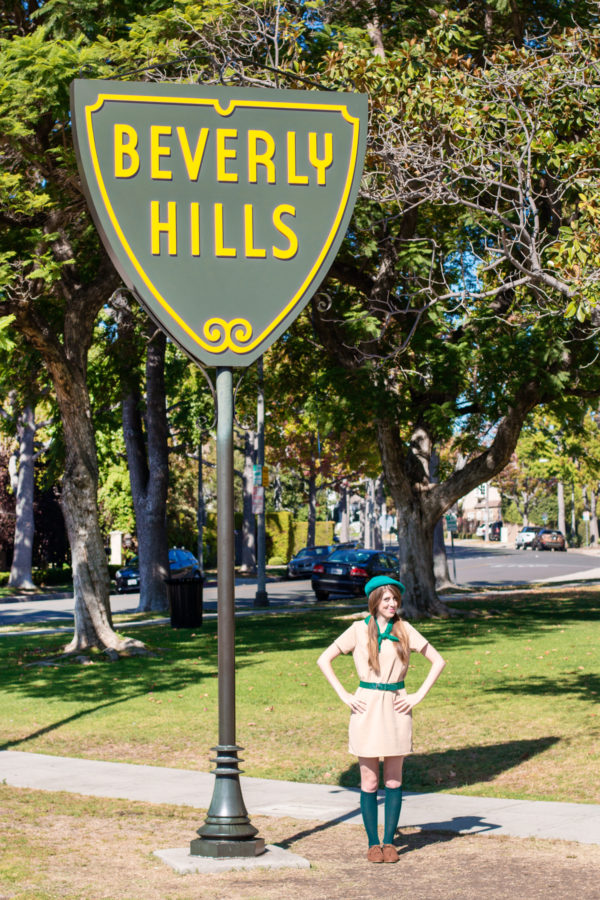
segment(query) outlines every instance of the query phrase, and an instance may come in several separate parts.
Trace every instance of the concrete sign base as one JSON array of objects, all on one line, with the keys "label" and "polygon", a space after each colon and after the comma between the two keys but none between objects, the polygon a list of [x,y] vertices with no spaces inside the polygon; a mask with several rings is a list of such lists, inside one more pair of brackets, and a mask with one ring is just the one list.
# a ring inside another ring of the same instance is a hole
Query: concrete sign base
[{"label": "concrete sign base", "polygon": [[179,874],[190,874],[194,873],[211,874],[217,874],[235,870],[244,870],[268,868],[273,869],[282,869],[286,868],[307,869],[311,867],[308,860],[274,845],[267,845],[264,853],[257,857],[239,858],[223,858],[219,859],[194,856],[190,855],[188,847],[159,850],[155,850],[153,854],[170,866]]}]

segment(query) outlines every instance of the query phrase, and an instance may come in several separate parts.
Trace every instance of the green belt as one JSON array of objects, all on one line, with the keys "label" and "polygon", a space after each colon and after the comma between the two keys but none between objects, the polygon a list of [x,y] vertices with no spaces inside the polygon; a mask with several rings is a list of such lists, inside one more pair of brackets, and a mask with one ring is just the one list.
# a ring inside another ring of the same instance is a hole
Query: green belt
[{"label": "green belt", "polygon": [[373,683],[365,682],[361,680],[358,685],[362,688],[387,691],[393,691],[400,690],[404,688],[404,681],[397,682],[393,683]]}]

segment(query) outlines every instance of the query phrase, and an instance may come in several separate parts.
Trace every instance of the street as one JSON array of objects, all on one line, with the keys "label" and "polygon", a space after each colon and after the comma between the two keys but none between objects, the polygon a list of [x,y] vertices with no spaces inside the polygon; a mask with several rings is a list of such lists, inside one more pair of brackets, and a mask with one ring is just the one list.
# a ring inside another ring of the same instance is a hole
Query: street
[{"label": "street", "polygon": [[[600,581],[600,552],[570,550],[566,553],[534,551],[519,551],[499,545],[477,545],[465,541],[455,545],[456,580],[459,586],[484,587],[579,581],[586,580]],[[73,615],[73,597],[62,598],[27,599],[0,603],[0,627],[26,623],[34,628],[37,622],[45,627],[70,625]],[[270,581],[266,585],[271,608],[276,609],[284,604],[287,608],[316,602],[308,579],[296,580]],[[241,612],[252,610],[256,587],[256,579],[236,579],[236,608]],[[135,613],[139,600],[139,593],[110,595],[112,613]],[[217,588],[212,582],[203,589],[204,612],[209,616],[216,613]],[[449,572],[453,573],[452,549],[448,547]]]}]

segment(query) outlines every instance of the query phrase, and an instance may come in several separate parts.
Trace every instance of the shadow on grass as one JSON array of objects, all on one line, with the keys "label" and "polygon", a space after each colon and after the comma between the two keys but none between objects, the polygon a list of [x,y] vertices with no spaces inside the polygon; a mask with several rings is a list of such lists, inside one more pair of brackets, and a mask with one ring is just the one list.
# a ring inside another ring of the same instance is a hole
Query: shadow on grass
[{"label": "shadow on grass", "polygon": [[[560,741],[560,737],[549,736],[545,738],[517,740],[489,745],[476,745],[458,748],[430,754],[417,754],[407,757],[404,764],[403,785],[406,791],[433,793],[432,792],[454,790],[465,786],[491,781],[498,775],[545,751]],[[357,787],[361,784],[358,763],[354,763],[340,775],[339,784],[346,787]],[[379,784],[383,784],[382,775]]]},{"label": "shadow on grass", "polygon": [[102,710],[127,701],[134,698],[136,694],[130,694],[117,700],[114,700],[85,709],[38,729],[25,737],[18,739],[6,741],[0,745],[0,751],[10,750],[28,743],[28,742],[50,733],[66,725]]},{"label": "shadow on grass", "polygon": [[[64,665],[57,667],[29,668],[28,664],[60,652],[65,640],[62,636],[0,636],[0,690],[44,700],[61,699],[88,704],[97,704],[131,698],[145,691],[172,691],[217,675],[216,621],[205,621],[204,626],[193,631],[150,625],[136,630],[135,634],[156,652],[156,656],[123,658],[117,664],[98,657],[94,666]],[[419,622],[416,627],[437,647],[447,650],[490,644],[502,637],[532,637],[565,622],[598,622],[600,618],[600,590],[574,591],[559,594],[546,592],[526,593],[509,598],[494,598],[457,604],[457,608],[474,612],[474,618],[453,617]],[[314,652],[315,659],[352,621],[336,611],[326,607],[309,613],[242,617],[236,620],[236,667],[238,671],[261,663],[269,653],[300,650]],[[509,688],[522,692],[560,691],[560,685],[540,682],[536,685],[515,681]],[[588,679],[582,677],[576,686],[578,691],[593,690]]]},{"label": "shadow on grass", "polygon": [[541,675],[530,676],[526,679],[507,679],[497,685],[481,688],[484,693],[504,693],[512,695],[549,696],[561,697],[561,701],[566,701],[568,694],[597,704],[600,691],[600,675],[578,672],[566,673],[562,672],[558,683],[556,678],[548,678]]}]

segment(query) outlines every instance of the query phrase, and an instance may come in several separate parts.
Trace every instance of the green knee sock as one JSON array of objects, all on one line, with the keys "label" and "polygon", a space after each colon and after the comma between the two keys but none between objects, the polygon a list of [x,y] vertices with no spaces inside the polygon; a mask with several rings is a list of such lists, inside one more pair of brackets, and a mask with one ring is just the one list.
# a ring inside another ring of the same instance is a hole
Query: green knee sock
[{"label": "green knee sock", "polygon": [[386,788],[385,794],[384,821],[384,844],[392,844],[396,829],[399,821],[402,803],[402,786],[395,788]]},{"label": "green knee sock", "polygon": [[377,791],[369,793],[361,790],[360,797],[360,807],[364,825],[368,838],[369,846],[379,845],[378,824]]}]

